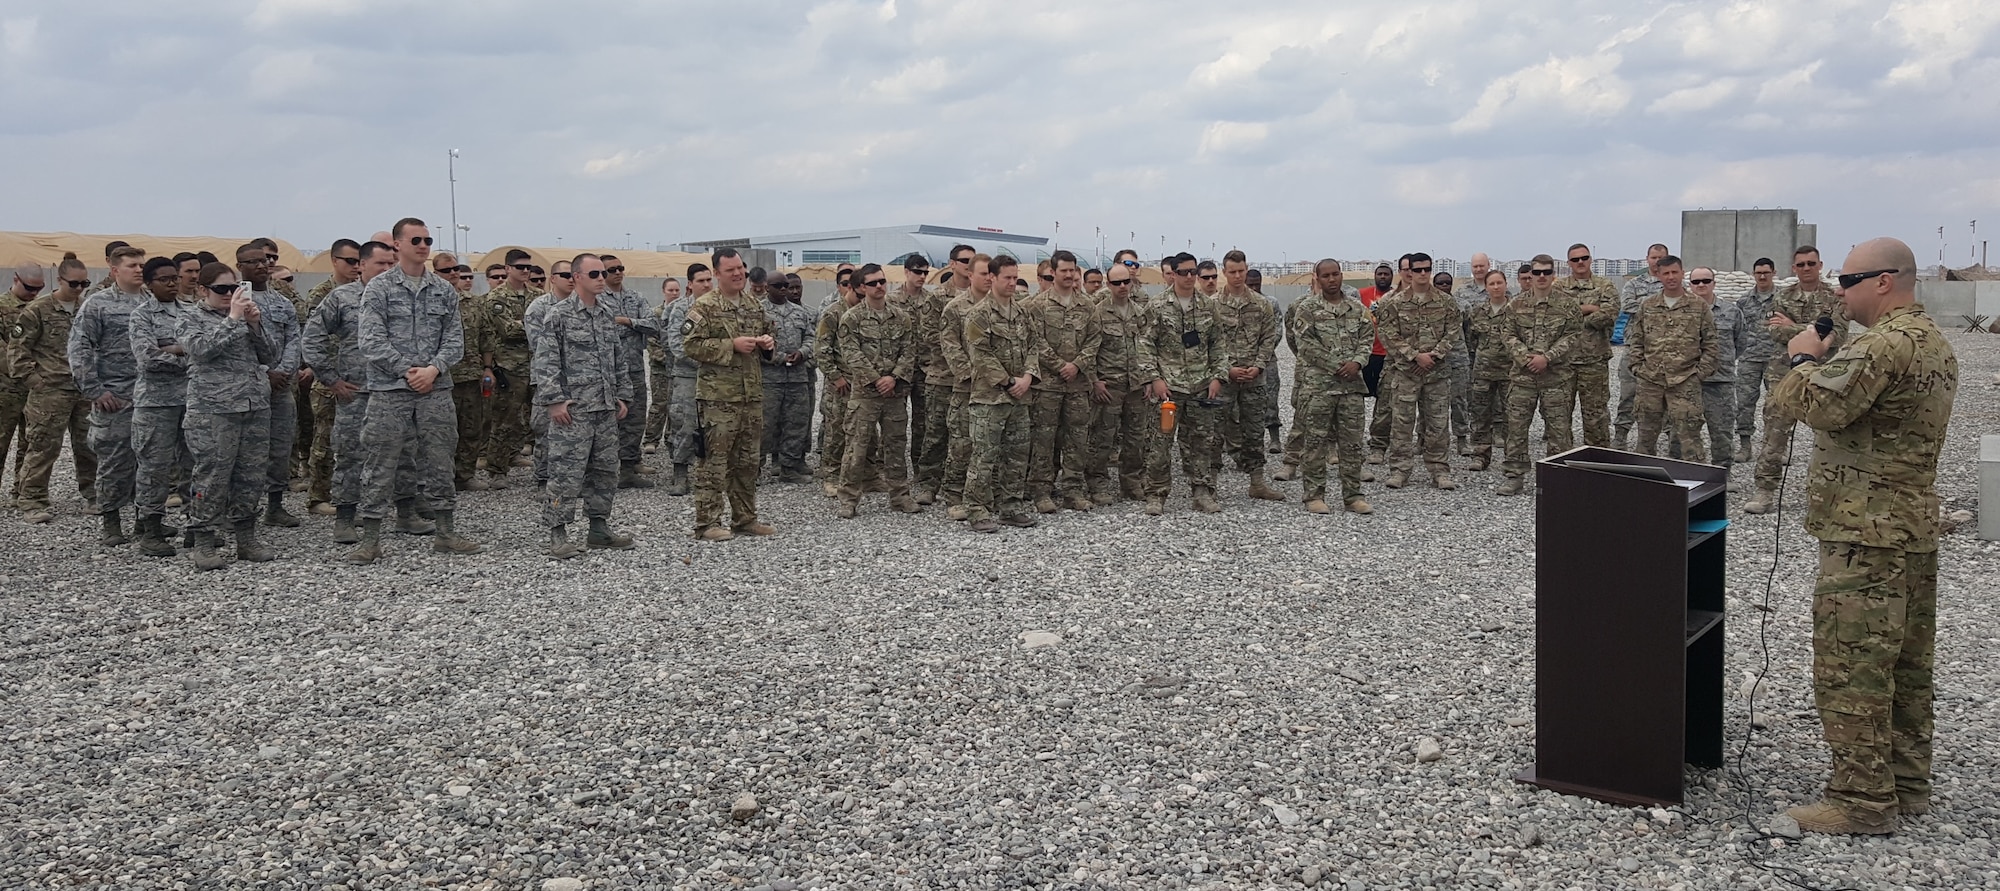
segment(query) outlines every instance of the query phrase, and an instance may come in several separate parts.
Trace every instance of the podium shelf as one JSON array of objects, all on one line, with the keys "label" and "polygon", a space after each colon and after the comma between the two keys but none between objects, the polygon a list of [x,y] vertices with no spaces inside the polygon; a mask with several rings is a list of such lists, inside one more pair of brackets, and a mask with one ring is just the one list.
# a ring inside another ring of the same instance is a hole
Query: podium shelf
[{"label": "podium shelf", "polygon": [[1713,538],[1718,535],[1722,534],[1725,529],[1705,532],[1689,532],[1687,538],[1687,549],[1691,550]]},{"label": "podium shelf", "polygon": [[1724,617],[1723,612],[1691,609],[1686,612],[1685,625],[1685,640],[1687,645],[1691,645],[1712,630],[1720,625]]}]

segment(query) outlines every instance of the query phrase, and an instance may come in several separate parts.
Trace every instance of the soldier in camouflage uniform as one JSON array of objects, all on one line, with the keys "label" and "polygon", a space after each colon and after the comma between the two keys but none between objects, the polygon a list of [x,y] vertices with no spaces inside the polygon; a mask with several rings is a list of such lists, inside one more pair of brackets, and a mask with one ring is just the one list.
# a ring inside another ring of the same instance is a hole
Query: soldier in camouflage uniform
[{"label": "soldier in camouflage uniform", "polygon": [[27,430],[25,451],[18,472],[18,503],[29,523],[46,523],[53,519],[47,486],[55,462],[61,453],[64,434],[68,434],[78,488],[86,502],[93,502],[98,461],[88,441],[90,401],[80,394],[68,363],[67,353],[73,322],[89,282],[85,266],[70,252],[57,267],[57,288],[32,302],[17,315],[12,333],[13,375],[27,381],[28,393],[22,418]]},{"label": "soldier in camouflage uniform", "polygon": [[841,315],[860,302],[860,297],[850,285],[852,271],[841,271],[836,278],[837,293],[832,301],[820,312],[815,335],[815,350],[824,382],[820,406],[822,421],[820,436],[820,460],[814,476],[821,482],[822,493],[828,497],[837,497],[846,448],[846,415],[853,385],[839,366],[839,328]]},{"label": "soldier in camouflage uniform", "polygon": [[1570,274],[1557,280],[1556,290],[1578,303],[1584,312],[1583,332],[1571,361],[1574,366],[1575,394],[1579,406],[1580,428],[1584,444],[1595,447],[1608,447],[1611,443],[1611,417],[1610,364],[1613,354],[1611,336],[1622,309],[1622,301],[1616,287],[1609,279],[1591,273],[1591,248],[1579,243],[1571,246],[1567,253]]},{"label": "soldier in camouflage uniform", "polygon": [[[330,470],[328,499],[335,509],[332,541],[345,545],[359,542],[358,511],[361,496],[362,434],[369,398],[366,361],[357,342],[361,302],[366,283],[395,266],[395,252],[388,244],[372,241],[357,251],[356,278],[335,288],[317,302],[301,333],[301,360],[313,370],[316,387],[324,389],[337,408],[330,424]],[[403,446],[397,478],[397,498],[399,506],[414,497],[417,477],[413,461],[414,447]]]},{"label": "soldier in camouflage uniform", "polygon": [[[907,394],[917,359],[915,323],[906,308],[889,303],[886,270],[872,262],[858,268],[852,277],[862,302],[842,312],[837,343],[838,364],[850,387],[845,421],[847,448],[843,459],[837,516],[854,518],[860,498],[879,481],[885,482],[893,509],[910,514],[922,510],[911,495],[906,458],[909,424]],[[883,467],[870,466],[869,454],[880,451]]]},{"label": "soldier in camouflage uniform", "polygon": [[24,417],[29,388],[25,372],[16,369],[13,353],[13,343],[20,314],[41,292],[46,284],[46,277],[41,265],[23,261],[14,268],[11,288],[4,294],[0,294],[0,476],[4,476],[10,450],[16,455],[13,486],[8,492],[9,502],[20,497],[21,466],[26,460],[26,428]]},{"label": "soldier in camouflage uniform", "polygon": [[[696,301],[711,290],[714,282],[714,272],[705,264],[695,263],[687,269],[688,294],[666,306],[664,330],[671,376],[669,410],[671,431],[668,450],[674,471],[666,493],[673,496],[686,496],[692,491],[691,468],[695,459],[694,440],[697,424],[697,377],[699,364],[686,354],[683,335],[687,313]],[[824,354],[823,346],[816,345],[817,352]]]},{"label": "soldier in camouflage uniform", "polygon": [[262,315],[261,329],[263,336],[271,340],[276,353],[276,360],[267,370],[273,392],[269,405],[270,435],[267,441],[271,451],[267,474],[267,507],[263,521],[271,526],[296,527],[301,522],[283,507],[283,497],[289,491],[292,445],[299,431],[294,386],[299,364],[299,324],[294,303],[286,294],[272,286],[270,253],[255,241],[238,247],[235,256],[239,280],[246,284]]},{"label": "soldier in camouflage uniform", "polygon": [[1637,381],[1634,406],[1638,434],[1637,451],[1655,455],[1663,417],[1678,442],[1683,460],[1706,463],[1706,454],[1699,434],[1704,413],[1700,382],[1717,367],[1719,356],[1713,315],[1704,304],[1685,290],[1682,264],[1678,257],[1668,256],[1655,267],[1663,286],[1661,294],[1647,298],[1627,325],[1625,338],[1629,364]]},{"label": "soldier in camouflage uniform", "polygon": [[1468,440],[1474,425],[1469,413],[1472,382],[1472,366],[1476,358],[1471,341],[1470,321],[1472,312],[1488,301],[1483,281],[1493,265],[1489,255],[1479,251],[1470,258],[1471,276],[1452,294],[1460,310],[1465,348],[1451,355],[1448,361],[1452,375],[1452,401],[1450,414],[1456,451],[1460,456],[1471,456],[1476,453]]},{"label": "soldier in camouflage uniform", "polygon": [[[570,259],[554,261],[549,268],[554,280],[544,279],[550,290],[536,295],[529,303],[523,314],[523,329],[530,343],[534,341],[540,328],[561,303],[572,299],[575,285]],[[534,452],[531,464],[533,477],[538,490],[545,489],[551,477],[547,450],[538,448]],[[528,427],[537,442],[548,433],[549,417],[546,411],[530,410]]]},{"label": "soldier in camouflage uniform", "polygon": [[994,277],[990,297],[969,309],[964,326],[964,342],[972,377],[968,406],[971,446],[964,505],[973,532],[995,533],[1001,523],[1024,528],[1038,525],[1026,501],[1031,391],[1043,348],[1036,340],[1039,329],[1027,311],[1015,300],[1017,265],[1013,259],[1003,256],[987,261],[987,271]]},{"label": "soldier in camouflage uniform", "polygon": [[[1096,306],[1096,325],[1099,337],[1092,397],[1098,409],[1092,433],[1092,447],[1086,469],[1087,487],[1093,501],[1100,506],[1114,503],[1120,495],[1135,500],[1144,499],[1145,450],[1151,436],[1149,425],[1157,424],[1157,411],[1147,402],[1146,389],[1153,375],[1142,363],[1143,341],[1152,326],[1146,305],[1132,299],[1133,270],[1118,264],[1108,276],[1104,297]],[[1115,462],[1118,472],[1118,490],[1112,487],[1111,469]]]},{"label": "soldier in camouflage uniform", "polygon": [[652,488],[656,485],[649,479],[650,469],[642,467],[642,443],[649,410],[646,403],[645,358],[647,342],[660,336],[656,320],[648,311],[644,298],[635,291],[625,287],[625,263],[614,255],[605,254],[600,256],[607,285],[603,300],[611,309],[618,326],[632,393],[626,413],[617,420],[620,469],[617,482],[618,488]]},{"label": "soldier in camouflage uniform", "polygon": [[[942,315],[944,307],[965,291],[963,282],[928,289],[916,315],[919,373],[921,396],[912,400],[913,413],[921,405],[921,416],[912,414],[913,447],[918,449],[913,466],[917,504],[924,505],[935,503],[944,486],[944,471],[950,456],[953,377],[942,350]],[[922,285],[929,273],[928,260],[921,254],[913,254],[905,259],[905,290]],[[950,335],[963,341],[961,331]]]},{"label": "soldier in camouflage uniform", "polygon": [[1249,288],[1247,258],[1239,249],[1226,253],[1221,269],[1226,282],[1214,297],[1225,367],[1222,395],[1223,403],[1218,432],[1224,443],[1236,449],[1236,465],[1249,476],[1248,495],[1254,499],[1283,501],[1286,497],[1265,482],[1264,415],[1268,387],[1277,385],[1265,372],[1275,361],[1275,350],[1280,337],[1277,313],[1269,301]]},{"label": "soldier in camouflage uniform", "polygon": [[1263,279],[1261,270],[1251,269],[1246,272],[1246,288],[1264,299],[1269,306],[1278,331],[1274,340],[1271,364],[1266,366],[1260,376],[1260,382],[1264,384],[1263,427],[1270,441],[1266,449],[1269,454],[1281,454],[1283,439],[1279,404],[1282,397],[1282,389],[1276,359],[1276,346],[1284,340],[1284,311],[1275,298],[1265,294],[1262,289]]},{"label": "soldier in camouflage uniform", "polygon": [[966,276],[967,288],[959,292],[940,310],[938,324],[938,346],[952,389],[947,420],[949,441],[946,460],[941,477],[939,496],[947,505],[947,517],[955,521],[967,520],[968,513],[963,503],[972,450],[969,405],[972,388],[973,373],[965,340],[965,321],[970,312],[988,297],[994,277],[988,266],[992,258],[966,249],[968,262],[954,265],[972,269]]},{"label": "soldier in camouflage uniform", "polygon": [[1371,514],[1373,509],[1362,497],[1360,472],[1366,461],[1362,444],[1367,386],[1362,374],[1371,353],[1375,335],[1369,309],[1346,295],[1337,278],[1326,275],[1326,270],[1339,268],[1338,262],[1327,258],[1316,265],[1317,293],[1295,302],[1290,320],[1290,340],[1297,358],[1294,370],[1294,392],[1300,394],[1293,427],[1303,431],[1302,453],[1304,507],[1317,515],[1332,512],[1325,500],[1329,447],[1337,447],[1342,502],[1349,512]]},{"label": "soldier in camouflage uniform", "polygon": [[[583,253],[570,264],[575,297],[557,302],[539,318],[530,337],[533,343],[531,370],[535,408],[549,417],[541,442],[550,476],[540,518],[550,533],[550,557],[561,560],[576,556],[588,548],[630,549],[634,537],[611,528],[609,522],[619,478],[625,435],[618,423],[629,414],[635,386],[627,364],[634,356],[618,314],[632,310],[627,298],[611,292],[604,259]],[[574,520],[579,498],[590,525],[584,543],[569,541],[566,524]]]},{"label": "soldier in camouflage uniform", "polygon": [[489,489],[490,485],[476,474],[482,433],[490,422],[489,409],[494,400],[490,394],[498,383],[491,370],[496,337],[495,322],[485,296],[462,291],[458,294],[460,318],[464,336],[464,355],[450,370],[458,440],[454,451],[453,468],[454,488],[460,491],[479,491]]},{"label": "soldier in camouflage uniform", "polygon": [[1919,816],[1930,811],[1939,513],[1935,471],[1955,398],[1959,366],[1949,342],[1915,300],[1916,259],[1907,244],[1878,238],[1856,246],[1841,268],[1842,320],[1851,317],[1868,328],[1841,350],[1805,326],[1784,345],[1791,369],[1768,396],[1786,424],[1799,419],[1818,432],[1808,480],[1806,528],[1822,544],[1813,607],[1814,691],[1832,757],[1832,772],[1821,802],[1788,811],[1807,831],[1877,833],[1892,832],[1895,815]]},{"label": "soldier in camouflage uniform", "polygon": [[[1717,300],[1715,293],[1716,272],[1710,267],[1697,267],[1689,274],[1688,283],[1692,294],[1708,308],[1715,327],[1717,354],[1716,368],[1702,380],[1701,389],[1704,422],[1708,429],[1711,461],[1728,472],[1733,465],[1732,434],[1735,416],[1735,381],[1740,353],[1749,340],[1757,336],[1742,319],[1734,302]],[[1737,485],[1733,479],[1727,483],[1729,491],[1736,491]]]},{"label": "soldier in camouflage uniform", "polygon": [[488,402],[488,427],[480,450],[486,465],[488,485],[495,490],[509,487],[508,474],[531,436],[528,421],[531,352],[524,320],[528,304],[543,291],[531,285],[532,257],[524,251],[512,250],[507,254],[508,274],[506,284],[485,294],[493,342],[492,366],[496,380],[495,396]]},{"label": "soldier in camouflage uniform", "polygon": [[1489,269],[1484,279],[1484,300],[1466,311],[1467,349],[1474,354],[1471,371],[1472,380],[1468,394],[1468,410],[1473,458],[1472,470],[1485,471],[1492,465],[1494,430],[1498,426],[1503,443],[1507,434],[1507,392],[1514,363],[1507,341],[1512,327],[1507,277],[1503,270]]},{"label": "soldier in camouflage uniform", "polygon": [[1384,375],[1388,379],[1393,405],[1391,471],[1385,483],[1390,488],[1401,488],[1407,481],[1420,443],[1425,461],[1436,488],[1450,490],[1457,487],[1449,472],[1449,431],[1450,373],[1446,357],[1463,348],[1463,323],[1454,298],[1436,289],[1432,277],[1433,259],[1426,253],[1411,254],[1405,288],[1377,302],[1373,308],[1376,326],[1387,353]]},{"label": "soldier in camouflage uniform", "polygon": [[[731,248],[715,251],[712,261],[720,290],[696,299],[682,325],[686,354],[700,364],[697,378],[698,422],[706,448],[695,474],[695,537],[712,541],[732,540],[736,534],[770,535],[776,530],[758,519],[756,503],[763,421],[761,370],[757,352],[775,348],[775,339],[760,303],[746,292],[747,274],[742,258]],[[725,497],[732,513],[730,526],[721,525]]]},{"label": "soldier in camouflage uniform", "polygon": [[[1619,321],[1628,327],[1643,300],[1661,292],[1661,283],[1657,275],[1657,263],[1671,252],[1664,244],[1649,245],[1647,256],[1647,271],[1628,280],[1621,288],[1621,313]],[[1618,363],[1620,388],[1614,424],[1612,447],[1621,450],[1628,448],[1629,435],[1634,422],[1632,407],[1637,385],[1631,369],[1628,352]]]},{"label": "soldier in camouflage uniform", "polygon": [[1503,472],[1506,478],[1495,493],[1505,496],[1521,495],[1529,466],[1529,430],[1538,409],[1543,422],[1548,454],[1554,454],[1569,450],[1573,443],[1571,415],[1574,397],[1574,373],[1571,355],[1582,335],[1582,311],[1575,301],[1554,291],[1555,260],[1545,253],[1531,260],[1531,288],[1513,299],[1507,316],[1509,324],[1504,330],[1512,368],[1507,391],[1507,414]]},{"label": "soldier in camouflage uniform", "polygon": [[261,312],[255,299],[236,280],[236,273],[218,262],[204,265],[198,277],[207,295],[199,306],[181,316],[178,340],[189,356],[183,431],[193,460],[192,496],[188,504],[191,561],[197,570],[223,569],[224,559],[216,553],[218,533],[225,529],[234,531],[238,560],[260,563],[274,559],[275,553],[257,539],[258,504],[268,484],[271,384],[267,371],[278,360],[275,342],[261,332]]},{"label": "soldier in camouflage uniform", "polygon": [[[1342,291],[1347,297],[1359,300],[1357,289],[1344,284],[1344,273],[1338,261],[1328,264],[1323,261],[1315,267],[1311,296],[1330,289]],[[1293,429],[1287,434],[1283,449],[1282,467],[1273,476],[1273,480],[1288,481],[1299,478],[1299,465],[1303,455],[1303,433],[1294,421]],[[1294,339],[1292,324],[1301,301],[1295,301],[1286,309],[1281,321],[1281,330],[1286,344],[1296,358],[1298,347]],[[1291,395],[1291,404],[1295,420],[1299,417],[1304,405],[1304,395],[1295,385]],[[1360,472],[1362,482],[1370,482],[1375,479],[1372,469],[1364,463]],[[1364,368],[1364,385],[1367,378]]]},{"label": "soldier in camouflage uniform", "polygon": [[[307,447],[304,474],[308,481],[308,508],[316,513],[337,513],[332,504],[332,474],[334,462],[332,440],[337,404],[329,388],[317,378],[317,370],[304,361],[302,357],[301,379],[311,377],[304,415],[310,414],[312,437]],[[342,238],[335,241],[329,251],[332,262],[332,277],[312,288],[301,300],[297,309],[302,331],[317,308],[335,288],[359,280],[360,244],[351,239]]]},{"label": "soldier in camouflage uniform", "polygon": [[772,462],[780,483],[802,483],[812,481],[811,471],[806,465],[806,456],[811,443],[817,314],[804,306],[786,276],[772,275],[763,306],[776,345],[768,355],[760,354],[763,390],[764,432],[762,451]]},{"label": "soldier in camouflage uniform", "polygon": [[153,299],[143,288],[144,251],[126,246],[113,252],[113,286],[88,296],[79,309],[70,332],[67,351],[71,372],[83,397],[91,401],[89,442],[99,461],[95,504],[103,524],[102,544],[113,547],[130,542],[122,528],[121,511],[132,502],[138,462],[131,443],[132,398],[139,371],[129,336],[130,317],[141,302]]},{"label": "soldier in camouflage uniform", "polygon": [[1148,305],[1152,324],[1141,343],[1141,363],[1152,375],[1147,399],[1154,405],[1170,400],[1176,404],[1172,430],[1166,430],[1163,423],[1153,424],[1147,459],[1146,514],[1161,515],[1172,487],[1171,465],[1176,441],[1180,447],[1182,472],[1190,484],[1195,510],[1210,514],[1221,510],[1214,493],[1219,447],[1220,402],[1227,365],[1215,301],[1196,288],[1197,259],[1184,252],[1172,258],[1174,277],[1170,287]]},{"label": "soldier in camouflage uniform", "polygon": [[1753,265],[1753,287],[1735,301],[1738,316],[1749,335],[1739,356],[1739,365],[1736,377],[1736,445],[1735,462],[1748,464],[1755,459],[1751,441],[1755,433],[1761,399],[1771,384],[1771,379],[1763,373],[1778,345],[1766,336],[1765,324],[1771,314],[1777,294],[1775,263],[1769,258],[1758,258]]},{"label": "soldier in camouflage uniform", "polygon": [[647,356],[647,367],[650,380],[649,408],[642,440],[644,453],[654,453],[660,445],[669,442],[671,413],[669,409],[672,394],[671,359],[667,345],[666,317],[671,304],[681,299],[683,292],[682,284],[678,279],[670,277],[663,280],[661,288],[661,303],[651,313],[662,334],[648,343]]},{"label": "soldier in camouflage uniform", "polygon": [[1057,250],[1051,262],[1052,287],[1020,302],[1036,330],[1033,337],[1040,348],[1032,394],[1028,495],[1039,513],[1054,513],[1059,506],[1087,512],[1095,505],[1087,491],[1086,475],[1091,453],[1091,431],[1095,417],[1091,395],[1096,383],[1095,368],[1101,339],[1094,306],[1077,291],[1080,273],[1077,259],[1068,250]]},{"label": "soldier in camouflage uniform", "polygon": [[[1793,257],[1793,268],[1798,278],[1796,283],[1780,291],[1765,322],[1768,338],[1776,345],[1785,344],[1824,315],[1833,321],[1832,345],[1836,350],[1845,342],[1849,325],[1839,297],[1821,277],[1821,258],[1816,248],[1809,245],[1797,248]],[[1774,502],[1779,481],[1789,460],[1795,421],[1773,410],[1773,402],[1767,399],[1764,415],[1764,434],[1755,469],[1755,493],[1744,509],[1751,514],[1765,514]],[[1789,372],[1787,354],[1773,352],[1764,372],[1772,387]]]},{"label": "soldier in camouflage uniform", "polygon": [[403,448],[413,444],[417,491],[428,498],[436,516],[432,551],[449,554],[479,553],[484,546],[455,533],[456,492],[451,476],[457,433],[449,369],[463,358],[464,342],[458,295],[452,286],[426,268],[432,238],[423,222],[407,217],[392,229],[398,266],[372,278],[364,288],[359,314],[357,341],[366,363],[366,382],[370,393],[362,434],[362,539],[346,559],[357,564],[371,563],[381,555],[380,527],[393,502],[401,515],[408,503],[399,497]]},{"label": "soldier in camouflage uniform", "polygon": [[181,317],[194,308],[179,301],[179,270],[171,258],[156,257],[146,263],[150,297],[134,308],[128,323],[129,346],[137,361],[138,377],[133,389],[132,446],[138,464],[134,490],[135,521],[139,550],[148,556],[173,557],[175,552],[163,523],[167,500],[179,470],[192,464],[184,445],[183,428],[186,404],[187,354],[179,342]]}]

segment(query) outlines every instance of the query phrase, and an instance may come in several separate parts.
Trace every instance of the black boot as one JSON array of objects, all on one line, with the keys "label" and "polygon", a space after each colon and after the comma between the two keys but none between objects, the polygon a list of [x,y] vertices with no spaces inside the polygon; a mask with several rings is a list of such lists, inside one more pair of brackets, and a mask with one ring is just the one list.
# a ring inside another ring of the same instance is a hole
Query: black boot
[{"label": "black boot", "polygon": [[438,553],[455,554],[476,554],[485,551],[484,546],[473,540],[458,535],[455,531],[455,519],[453,511],[435,511],[436,532],[433,541],[433,551]]},{"label": "black boot", "polygon": [[223,569],[226,565],[226,559],[217,553],[215,534],[211,531],[196,531],[190,528],[185,534],[192,537],[192,544],[189,555],[193,566],[199,571]]},{"label": "black boot", "polygon": [[357,506],[352,504],[336,505],[336,509],[332,539],[335,543],[353,544],[360,542],[360,535],[357,525]]},{"label": "black boot", "polygon": [[125,534],[122,527],[122,519],[119,511],[113,510],[101,513],[103,534],[100,541],[101,545],[108,547],[114,547],[128,544],[130,540]]},{"label": "black boot", "polygon": [[176,551],[173,545],[166,537],[162,524],[162,517],[158,515],[149,515],[139,519],[138,526],[139,541],[138,548],[142,554],[155,557],[173,557]]},{"label": "black boot", "polygon": [[434,533],[436,529],[435,523],[419,514],[415,498],[405,498],[396,502],[397,516],[396,531],[411,535],[429,535]]},{"label": "black boot", "polygon": [[275,551],[258,540],[256,530],[257,524],[254,519],[247,519],[240,522],[234,531],[237,557],[240,561],[255,562],[269,562],[275,559]]},{"label": "black boot", "polygon": [[347,562],[360,565],[373,564],[382,554],[380,536],[382,520],[378,519],[363,519],[361,536],[359,544],[344,557]]},{"label": "black boot", "polygon": [[566,559],[583,554],[586,550],[581,544],[568,541],[565,525],[558,525],[550,528],[550,548],[547,555],[554,559]]},{"label": "black boot", "polygon": [[284,492],[273,492],[268,494],[268,506],[263,521],[267,526],[293,528],[301,525],[300,520],[286,511],[283,505]]},{"label": "black boot", "polygon": [[636,461],[622,466],[617,484],[617,488],[653,488],[656,484],[639,472],[639,465]]},{"label": "black boot", "polygon": [[590,518],[589,523],[589,530],[586,541],[589,548],[598,549],[631,549],[634,545],[633,535],[612,530],[609,526],[607,518]]},{"label": "black boot", "polygon": [[686,496],[690,494],[691,488],[689,477],[689,464],[675,464],[672,478],[665,490],[668,496]]}]

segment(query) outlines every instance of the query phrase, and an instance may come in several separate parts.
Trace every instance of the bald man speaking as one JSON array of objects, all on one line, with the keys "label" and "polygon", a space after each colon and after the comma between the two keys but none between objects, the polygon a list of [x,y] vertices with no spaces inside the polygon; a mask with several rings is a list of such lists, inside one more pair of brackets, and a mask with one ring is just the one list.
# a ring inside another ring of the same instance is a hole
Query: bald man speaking
[{"label": "bald man speaking", "polygon": [[1830,342],[1809,326],[1787,344],[1793,368],[1768,397],[1776,408],[1816,430],[1805,525],[1821,546],[1813,609],[1814,689],[1833,768],[1822,801],[1789,810],[1802,829],[1819,833],[1892,833],[1896,816],[1926,814],[1930,805],[1939,500],[1934,486],[1939,453],[1951,415],[1959,369],[1952,348],[1915,298],[1917,260],[1906,243],[1882,237],[1856,246],[1842,265],[1837,281],[1845,314],[1869,329],[1829,357]]}]

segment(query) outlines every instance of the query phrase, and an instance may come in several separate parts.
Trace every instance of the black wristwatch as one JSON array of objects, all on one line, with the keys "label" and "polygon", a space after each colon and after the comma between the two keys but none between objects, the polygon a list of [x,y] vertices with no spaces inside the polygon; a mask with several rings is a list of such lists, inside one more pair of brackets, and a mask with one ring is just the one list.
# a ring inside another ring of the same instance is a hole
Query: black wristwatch
[{"label": "black wristwatch", "polygon": [[1809,362],[1817,362],[1820,358],[1807,353],[1799,353],[1791,356],[1790,361],[1790,367],[1796,368]]}]

